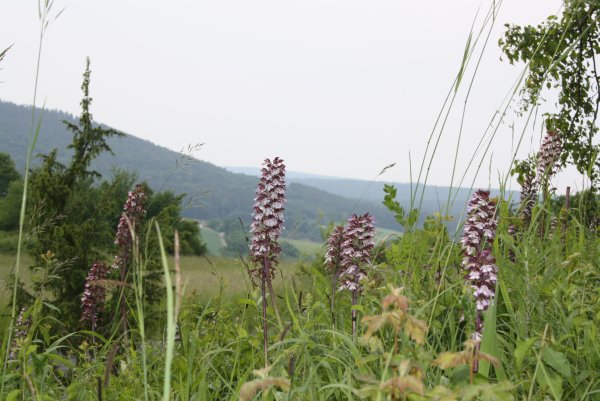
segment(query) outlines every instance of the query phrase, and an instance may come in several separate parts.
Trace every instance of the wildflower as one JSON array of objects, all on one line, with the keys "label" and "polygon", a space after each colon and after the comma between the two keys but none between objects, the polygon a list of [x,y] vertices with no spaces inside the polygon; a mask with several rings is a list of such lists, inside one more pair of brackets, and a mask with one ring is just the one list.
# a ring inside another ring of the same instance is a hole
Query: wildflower
[{"label": "wildflower", "polygon": [[549,130],[543,139],[538,155],[537,170],[537,177],[541,180],[549,180],[550,177],[557,173],[560,168],[560,158],[562,150],[562,142],[558,133]]},{"label": "wildflower", "polygon": [[146,197],[142,186],[138,183],[134,191],[130,191],[123,208],[124,211],[120,218],[117,229],[116,236],[114,243],[119,246],[119,255],[116,256],[112,267],[116,269],[122,267],[130,257],[133,243],[133,237],[131,229],[135,230],[140,224],[142,219],[145,215],[144,205]]},{"label": "wildflower", "polygon": [[24,318],[27,312],[27,307],[22,307],[17,318],[15,322],[14,331],[14,337],[11,345],[11,349],[9,355],[9,360],[16,360],[16,355],[19,344],[22,341],[27,337],[31,323],[31,317]]},{"label": "wildflower", "polygon": [[[250,257],[253,262],[262,265],[267,259],[269,263],[268,275],[274,278],[274,271],[273,266],[278,263],[281,250],[278,239],[282,232],[284,220],[283,216],[284,206],[286,202],[285,193],[286,186],[285,179],[285,166],[282,159],[276,157],[272,162],[266,158],[261,169],[262,174],[256,192],[256,196],[254,200],[254,217],[251,225],[252,241],[250,248]],[[253,274],[260,274],[259,269],[254,269]]]},{"label": "wildflower", "polygon": [[99,281],[106,279],[109,268],[104,262],[95,262],[90,269],[87,276],[83,294],[81,301],[82,303],[82,315],[80,320],[83,321],[87,320],[91,322],[92,326],[92,330],[95,330],[98,320],[99,313],[102,311],[104,301],[106,293],[105,287],[100,284]]},{"label": "wildflower", "polygon": [[335,271],[339,265],[341,261],[341,252],[342,244],[344,240],[343,236],[344,232],[344,227],[341,225],[336,225],[333,229],[328,239],[327,244],[327,251],[325,257],[325,265],[326,267]]},{"label": "wildflower", "polygon": [[330,235],[327,242],[327,251],[325,257],[325,266],[332,271],[332,275],[331,302],[330,307],[333,321],[335,322],[335,316],[334,312],[335,304],[335,288],[337,284],[341,259],[342,244],[344,241],[344,227],[340,225],[335,226]]},{"label": "wildflower", "polygon": [[250,246],[250,258],[254,264],[260,266],[250,270],[251,275],[258,278],[261,285],[263,321],[263,342],[265,367],[268,363],[268,340],[266,310],[266,288],[268,287],[271,297],[271,303],[276,314],[278,321],[281,321],[275,302],[275,297],[271,281],[274,277],[274,266],[278,263],[281,250],[278,240],[283,228],[283,212],[286,201],[285,196],[285,166],[282,159],[277,157],[272,161],[266,158],[263,164],[262,173],[256,192],[256,196],[254,200],[254,217],[250,229],[252,236],[252,242]]},{"label": "wildflower", "polygon": [[462,266],[466,271],[466,280],[470,282],[475,299],[477,312],[476,327],[477,336],[481,335],[483,327],[482,314],[489,306],[494,297],[498,269],[491,251],[497,225],[495,214],[496,203],[489,198],[489,191],[479,190],[472,197],[468,206],[468,215],[464,227],[464,232],[461,240],[465,256],[462,262]]},{"label": "wildflower", "polygon": [[[352,292],[352,304],[354,307],[357,303],[358,295],[362,288],[361,282],[366,276],[365,266],[371,263],[372,250],[374,246],[374,237],[375,233],[373,217],[368,213],[361,216],[352,215],[343,231],[342,238],[340,256],[340,266],[341,270],[340,277],[341,284],[339,290],[347,290]],[[352,312],[352,337],[355,338],[357,327],[357,311],[353,307]]]},{"label": "wildflower", "polygon": [[367,276],[365,268],[371,261],[375,233],[373,217],[368,213],[361,216],[353,214],[343,232],[343,240],[341,244],[340,261],[340,266],[342,270],[340,275],[342,283],[339,289],[341,290],[346,289],[352,291],[360,291],[362,288],[360,281]]},{"label": "wildflower", "polygon": [[538,184],[533,174],[526,174],[523,179],[521,183],[521,192],[520,196],[521,208],[521,213],[523,220],[527,225],[531,220],[533,208],[537,199]]}]

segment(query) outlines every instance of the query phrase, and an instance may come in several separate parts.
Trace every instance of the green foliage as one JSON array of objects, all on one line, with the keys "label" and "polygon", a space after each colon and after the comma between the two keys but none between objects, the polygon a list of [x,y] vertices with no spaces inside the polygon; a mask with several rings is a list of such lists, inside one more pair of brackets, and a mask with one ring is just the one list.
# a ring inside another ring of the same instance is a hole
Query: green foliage
[{"label": "green foliage", "polygon": [[570,208],[568,212],[565,208],[566,199],[564,194],[553,199],[551,205],[553,211],[556,216],[560,216],[561,222],[569,218],[569,215],[573,216],[585,226],[589,228],[597,234],[600,229],[600,195],[596,194],[591,190],[586,190],[574,194],[570,196]]},{"label": "green foliage", "polygon": [[[36,271],[41,271],[45,281],[41,285],[53,296],[47,300],[65,317],[61,320],[69,330],[78,327],[80,312],[80,300],[87,273],[91,265],[98,260],[111,260],[116,251],[114,243],[115,231],[128,193],[136,176],[122,171],[115,171],[112,181],[98,182],[99,174],[88,169],[93,160],[102,153],[111,152],[106,139],[120,135],[116,131],[104,129],[93,124],[89,108],[91,101],[88,90],[90,76],[89,60],[84,74],[82,112],[78,125],[66,123],[73,134],[73,142],[69,147],[74,150],[70,161],[66,166],[59,162],[57,149],[42,157],[42,165],[31,173],[31,192],[28,202],[30,221],[30,238],[28,250],[34,262],[32,268]],[[175,230],[179,230],[181,235],[181,247],[184,254],[202,254],[207,250],[201,239],[198,226],[194,223],[184,222],[181,217],[181,196],[176,196],[171,192],[154,193],[147,187],[148,199],[147,222],[158,221],[164,228],[166,238],[172,238]],[[144,295],[149,304],[156,303],[160,300],[160,266],[157,251],[148,255],[145,278],[146,291]],[[158,240],[151,235],[146,246],[156,246]],[[50,266],[47,262],[49,254],[59,262]],[[173,252],[173,243],[168,241],[167,250]],[[149,227],[144,225],[141,232]]]},{"label": "green foliage", "polygon": [[23,188],[23,182],[20,178],[11,182],[8,188],[7,194],[4,198],[0,198],[0,231],[14,231],[18,229]]},{"label": "green foliage", "polygon": [[244,257],[248,255],[249,250],[248,245],[248,238],[246,234],[240,230],[230,232],[225,235],[225,240],[227,245],[222,252],[223,256],[228,256],[235,257],[240,256]]},{"label": "green foliage", "polygon": [[0,231],[0,254],[11,255],[16,254],[18,242],[18,234],[11,232],[4,232]]},{"label": "green foliage", "polygon": [[418,219],[419,215],[418,209],[411,209],[410,211],[406,212],[404,208],[395,199],[397,195],[397,189],[392,185],[388,185],[384,185],[384,190],[385,194],[383,204],[391,211],[395,213],[395,220],[407,230],[409,230],[414,226]]},{"label": "green foliage", "polygon": [[[472,294],[465,284],[457,248],[449,239],[441,217],[431,216],[423,228],[409,232],[388,247],[388,262],[373,266],[357,307],[362,320],[359,330],[366,335],[354,342],[351,337],[351,297],[344,293],[338,294],[334,329],[327,295],[332,281],[324,274],[321,259],[282,280],[286,290],[278,289],[282,311],[282,328],[277,325],[273,311],[269,309],[269,350],[273,363],[269,374],[253,381],[251,371],[262,365],[261,322],[261,296],[251,286],[231,297],[225,285],[214,299],[184,298],[173,355],[170,394],[183,400],[237,400],[240,395],[263,389],[254,399],[329,400],[368,398],[378,399],[418,399],[499,400],[592,399],[599,389],[600,355],[597,348],[600,316],[600,242],[574,216],[566,222],[564,245],[560,235],[539,237],[535,215],[529,230],[514,238],[506,234],[507,224],[513,218],[503,202],[494,252],[499,268],[496,308],[497,323],[489,335],[497,340],[491,351],[475,351],[468,342],[474,327]],[[158,330],[149,335],[146,348],[136,339],[127,353],[110,356],[115,340],[97,336],[95,347],[88,341],[74,348],[47,329],[59,323],[50,319],[34,326],[27,358],[12,366],[15,373],[7,383],[9,391],[27,399],[31,393],[24,372],[50,397],[95,400],[98,377],[109,371],[108,387],[102,387],[105,399],[124,397],[143,400],[146,390],[150,399],[157,398],[164,386],[165,363],[164,340],[165,311],[153,315]],[[489,374],[470,374],[475,360],[491,362]],[[219,270],[205,273],[202,280],[219,287]],[[232,267],[227,274],[243,281],[243,269]],[[57,350],[49,351],[55,343],[65,345],[69,358]],[[289,388],[267,385],[290,382]],[[110,373],[109,364],[119,373]],[[145,364],[147,375],[142,381]]]},{"label": "green foliage", "polygon": [[176,195],[170,191],[166,191],[155,193],[150,188],[147,183],[143,183],[147,197],[146,204],[146,220],[154,219],[158,222],[163,233],[165,250],[172,255],[174,251],[173,239],[175,230],[178,230],[180,241],[180,255],[194,255],[198,256],[203,255],[207,252],[206,244],[202,240],[198,223],[193,220],[185,220],[181,218],[182,210],[181,202],[185,195]]},{"label": "green foliage", "polygon": [[73,135],[72,143],[67,147],[74,150],[70,166],[66,174],[66,183],[69,187],[78,180],[91,176],[100,177],[99,173],[95,171],[89,171],[87,170],[93,160],[103,152],[113,153],[107,142],[109,138],[122,136],[125,135],[113,129],[101,127],[93,124],[92,116],[89,110],[92,100],[89,94],[90,74],[90,61],[87,57],[85,71],[83,75],[84,79],[81,88],[84,95],[80,104],[82,110],[78,124],[74,124],[68,121],[63,121],[67,128]]},{"label": "green foliage", "polygon": [[15,165],[9,154],[5,153],[0,153],[0,197],[6,197],[9,189],[9,187],[11,182],[18,180],[21,177],[15,168]]},{"label": "green foliage", "polygon": [[551,16],[536,27],[528,26],[506,25],[507,29],[499,44],[510,63],[521,61],[528,63],[528,72],[522,92],[523,96],[522,111],[526,111],[540,104],[544,100],[543,90],[558,91],[557,111],[546,114],[546,126],[548,130],[558,131],[563,141],[564,151],[562,157],[563,166],[570,160],[580,173],[589,176],[593,186],[597,187],[600,176],[600,161],[598,157],[600,145],[594,143],[594,138],[598,131],[596,124],[600,99],[598,95],[599,83],[596,57],[600,49],[600,4],[595,0],[571,0],[566,2],[562,16]]}]

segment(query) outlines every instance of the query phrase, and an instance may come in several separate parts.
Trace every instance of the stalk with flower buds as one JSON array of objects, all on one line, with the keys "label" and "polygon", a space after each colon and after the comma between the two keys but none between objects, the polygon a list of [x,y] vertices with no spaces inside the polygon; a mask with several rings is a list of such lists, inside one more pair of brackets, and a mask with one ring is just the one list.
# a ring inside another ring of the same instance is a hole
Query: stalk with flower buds
[{"label": "stalk with flower buds", "polygon": [[121,216],[118,225],[114,243],[118,245],[119,253],[115,258],[112,267],[119,270],[119,274],[122,287],[119,298],[121,317],[121,322],[124,335],[127,330],[127,310],[124,297],[124,292],[129,263],[131,258],[134,244],[134,240],[138,231],[145,213],[144,204],[146,199],[146,195],[142,186],[138,183],[134,190],[128,193],[128,197],[123,208],[124,211]]},{"label": "stalk with flower buds", "polygon": [[[366,277],[367,273],[365,267],[371,263],[372,254],[375,233],[373,217],[368,213],[361,216],[353,214],[344,229],[342,239],[340,255],[340,266],[341,270],[340,279],[341,283],[339,289],[342,290],[347,290],[352,292],[352,305],[356,306],[359,292],[363,290],[361,282]],[[357,324],[357,312],[353,307],[352,314],[352,334],[354,339],[356,334]]]},{"label": "stalk with flower buds", "polygon": [[101,281],[106,279],[109,269],[108,265],[102,262],[95,262],[90,269],[87,276],[82,299],[82,312],[81,321],[89,321],[91,324],[92,331],[96,331],[99,315],[102,311],[106,294],[106,290]]},{"label": "stalk with flower buds", "polygon": [[491,252],[497,226],[497,221],[495,217],[496,209],[496,202],[489,197],[490,191],[479,190],[473,194],[468,206],[467,219],[464,226],[464,232],[461,240],[464,253],[462,266],[466,273],[466,280],[470,283],[476,303],[476,321],[475,340],[479,341],[482,335],[483,327],[483,312],[488,309],[495,295],[495,288],[498,270],[495,259]]},{"label": "stalk with flower buds", "polygon": [[283,229],[283,214],[286,201],[285,194],[286,185],[285,180],[285,166],[282,159],[277,157],[272,160],[265,159],[261,172],[261,177],[257,187],[254,203],[253,221],[250,230],[252,234],[252,242],[250,246],[250,258],[256,267],[250,270],[251,276],[259,280],[261,285],[263,308],[263,332],[265,365],[268,365],[268,352],[266,309],[266,286],[269,290],[272,304],[279,321],[280,319],[275,303],[275,297],[272,284],[275,272],[275,267],[278,263],[281,251],[278,241]]},{"label": "stalk with flower buds", "polygon": [[331,309],[332,320],[335,324],[335,317],[334,313],[335,303],[335,293],[338,280],[340,263],[341,261],[341,249],[344,238],[343,236],[344,232],[344,228],[342,225],[338,225],[333,228],[327,242],[327,249],[325,257],[325,265],[332,273],[332,280],[331,303],[330,309]]}]

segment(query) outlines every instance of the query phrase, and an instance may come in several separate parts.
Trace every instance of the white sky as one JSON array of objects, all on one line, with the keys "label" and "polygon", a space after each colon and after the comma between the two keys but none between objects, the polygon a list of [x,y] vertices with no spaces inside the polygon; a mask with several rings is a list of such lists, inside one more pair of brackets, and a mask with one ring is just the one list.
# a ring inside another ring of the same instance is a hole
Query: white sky
[{"label": "white sky", "polygon": [[[409,181],[409,150],[415,172],[423,156],[427,139],[445,97],[458,70],[471,25],[479,7],[478,27],[491,2],[478,0],[441,1],[367,0],[180,0],[162,1],[102,0],[55,0],[53,14],[67,6],[59,18],[51,21],[44,37],[38,103],[77,114],[79,110],[81,76],[86,56],[91,56],[93,111],[95,120],[175,150],[200,141],[206,144],[195,156],[221,166],[258,166],[264,157],[282,156],[291,170],[335,176],[371,179],[387,164],[397,162],[396,167],[385,173],[384,180]],[[559,10],[560,0],[505,0],[500,10],[468,102],[456,174],[464,173],[475,146],[523,68],[500,62],[497,41],[506,22],[535,24]],[[36,0],[1,0],[0,5],[0,48],[15,44],[0,67],[0,99],[28,105],[32,100],[39,31]],[[509,111],[491,146],[492,159],[485,157],[475,185],[498,187],[498,174],[507,174],[511,153],[511,123],[517,137],[523,129],[523,121]],[[430,183],[449,185],[464,96],[473,68],[469,68],[431,168]],[[538,148],[540,125],[526,129],[520,156]],[[560,186],[573,185],[574,174],[563,173],[556,183]],[[477,47],[471,66],[475,65],[481,46]],[[468,185],[476,169],[470,168],[469,179],[464,184]]]}]

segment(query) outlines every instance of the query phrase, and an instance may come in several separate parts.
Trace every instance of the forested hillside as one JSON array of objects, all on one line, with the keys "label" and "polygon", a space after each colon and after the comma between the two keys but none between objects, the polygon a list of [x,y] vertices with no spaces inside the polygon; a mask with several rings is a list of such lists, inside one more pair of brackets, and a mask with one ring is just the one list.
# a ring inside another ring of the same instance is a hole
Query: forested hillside
[{"label": "forested hillside", "polygon": [[[101,154],[91,167],[108,178],[115,168],[136,172],[139,176],[139,181],[145,181],[158,190],[171,190],[177,193],[186,193],[184,212],[186,217],[204,220],[237,220],[241,218],[248,227],[257,179],[247,175],[233,173],[209,163],[188,157],[185,149],[181,154],[130,135],[119,138],[110,138],[108,142],[115,155]],[[287,222],[285,235],[291,238],[321,239],[319,227],[333,221],[343,221],[353,212],[363,213],[369,210],[375,217],[379,227],[401,229],[389,211],[378,201],[359,202],[293,181],[288,188]],[[0,151],[10,153],[19,171],[24,170],[29,127],[31,119],[31,108],[0,101]],[[65,128],[63,120],[74,121],[75,117],[62,111],[44,111],[41,130],[36,148],[36,153],[47,153],[54,148],[58,149],[58,160],[65,162],[69,157],[67,147],[71,140],[70,134]],[[257,160],[258,166],[262,160]]]}]

